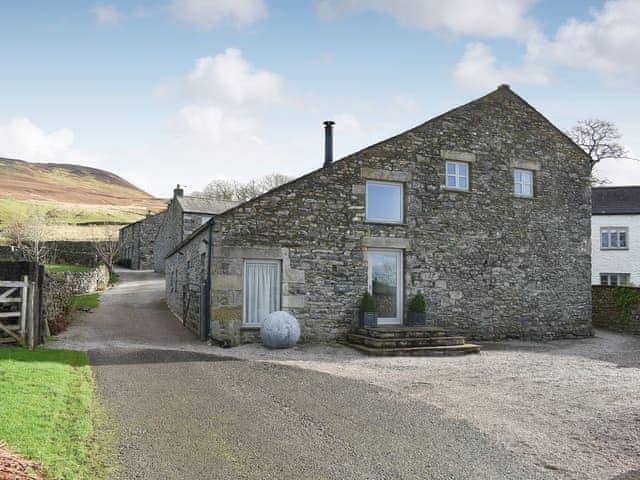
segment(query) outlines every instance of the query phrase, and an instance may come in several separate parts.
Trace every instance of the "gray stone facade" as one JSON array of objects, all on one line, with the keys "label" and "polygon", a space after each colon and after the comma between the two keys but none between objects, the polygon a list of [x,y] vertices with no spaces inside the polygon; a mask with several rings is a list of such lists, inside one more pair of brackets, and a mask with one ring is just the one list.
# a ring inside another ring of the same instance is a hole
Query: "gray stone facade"
[{"label": "gray stone facade", "polygon": [[215,199],[190,196],[184,196],[183,190],[178,186],[174,191],[174,195],[165,214],[156,236],[154,248],[154,271],[165,272],[165,259],[175,248],[179,244],[213,216],[235,206],[237,202],[220,201]]},{"label": "gray stone facade", "polygon": [[201,303],[205,294],[207,264],[208,260],[207,255],[207,249],[208,228],[203,228],[191,238],[180,248],[166,258],[165,268],[166,290],[165,297],[169,308],[180,321],[184,325],[195,333],[199,334],[201,323]]},{"label": "gray stone facade", "polygon": [[[590,249],[589,244],[591,207],[589,158],[553,125],[505,85],[486,96],[448,112],[406,132],[362,150],[217,216],[213,228],[210,313],[212,338],[231,344],[256,341],[260,329],[243,326],[243,276],[245,260],[278,260],[281,271],[281,308],[294,314],[300,322],[304,341],[323,341],[339,339],[354,326],[360,299],[368,287],[367,252],[373,249],[391,249],[401,252],[403,316],[409,300],[419,291],[426,297],[428,323],[444,327],[449,333],[477,339],[529,338],[541,339],[591,335]],[[365,196],[367,179],[402,183],[404,212],[401,224],[385,224],[366,221]],[[469,191],[452,190],[445,186],[445,165],[447,160],[465,161],[469,169]],[[514,168],[533,171],[533,198],[514,196]]]},{"label": "gray stone facade", "polygon": [[131,262],[131,268],[138,270],[146,270],[154,268],[154,248],[157,234],[164,218],[165,212],[162,212],[155,215],[149,215],[144,219],[121,228],[119,232],[120,251],[119,256],[124,259],[129,259]]}]

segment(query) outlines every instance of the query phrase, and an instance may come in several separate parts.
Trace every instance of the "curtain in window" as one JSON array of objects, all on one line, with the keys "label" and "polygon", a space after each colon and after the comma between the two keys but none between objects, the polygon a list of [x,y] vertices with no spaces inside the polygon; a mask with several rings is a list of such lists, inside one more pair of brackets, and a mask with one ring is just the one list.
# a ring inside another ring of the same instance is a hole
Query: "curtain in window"
[{"label": "curtain in window", "polygon": [[246,268],[245,291],[245,323],[252,324],[260,324],[268,314],[279,309],[279,264],[275,263],[255,262],[246,262]]}]

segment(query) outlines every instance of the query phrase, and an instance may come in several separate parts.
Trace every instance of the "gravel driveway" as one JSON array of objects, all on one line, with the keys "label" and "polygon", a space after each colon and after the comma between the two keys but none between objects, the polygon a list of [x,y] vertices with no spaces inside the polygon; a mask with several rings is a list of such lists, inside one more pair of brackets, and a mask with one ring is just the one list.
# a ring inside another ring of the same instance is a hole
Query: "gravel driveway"
[{"label": "gravel driveway", "polygon": [[443,479],[586,479],[633,478],[627,473],[640,467],[640,339],[601,332],[594,339],[541,344],[516,342],[487,345],[480,355],[445,358],[369,358],[343,346],[304,345],[288,351],[268,351],[254,344],[226,350],[200,343],[174,319],[162,302],[163,280],[152,273],[124,271],[120,285],[102,295],[100,309],[79,319],[55,346],[89,350],[101,399],[120,426],[120,478],[266,478]]}]

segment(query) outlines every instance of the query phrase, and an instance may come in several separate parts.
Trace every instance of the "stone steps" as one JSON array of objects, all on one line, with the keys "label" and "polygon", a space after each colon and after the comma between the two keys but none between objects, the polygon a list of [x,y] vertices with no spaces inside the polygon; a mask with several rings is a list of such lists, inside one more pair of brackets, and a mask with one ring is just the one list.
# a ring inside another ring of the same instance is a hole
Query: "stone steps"
[{"label": "stone steps", "polygon": [[443,328],[435,327],[377,326],[379,327],[368,327],[356,329],[353,333],[348,334],[346,339],[348,345],[369,355],[382,356],[430,356],[461,355],[480,352],[480,345],[466,343],[464,337],[454,336],[448,336]]},{"label": "stone steps", "polygon": [[442,336],[430,337],[380,338],[359,334],[349,334],[347,338],[350,343],[358,344],[374,348],[395,348],[418,347],[450,346],[455,345],[464,345],[465,341],[464,337],[454,337]]},{"label": "stone steps", "polygon": [[423,338],[442,337],[446,336],[445,330],[439,327],[414,327],[392,326],[379,326],[375,327],[358,328],[355,333],[365,336],[382,339],[403,338]]},{"label": "stone steps", "polygon": [[471,354],[480,352],[480,346],[475,344],[469,344],[445,346],[425,347],[393,348],[376,348],[368,347],[363,345],[350,343],[349,346],[372,356],[449,356]]}]

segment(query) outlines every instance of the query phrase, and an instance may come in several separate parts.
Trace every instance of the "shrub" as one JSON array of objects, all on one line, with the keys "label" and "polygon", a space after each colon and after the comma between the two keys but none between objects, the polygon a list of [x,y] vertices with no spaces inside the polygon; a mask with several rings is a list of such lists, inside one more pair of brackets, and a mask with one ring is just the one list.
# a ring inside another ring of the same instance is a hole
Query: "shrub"
[{"label": "shrub", "polygon": [[130,258],[120,258],[114,263],[117,265],[126,268],[131,268],[132,262]]},{"label": "shrub", "polygon": [[363,312],[376,312],[376,309],[375,300],[372,295],[368,292],[365,292],[362,298],[360,305],[360,311]]},{"label": "shrub", "polygon": [[420,293],[417,293],[413,298],[410,303],[408,307],[408,312],[419,313],[426,313],[426,304],[424,296]]}]

